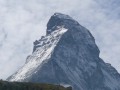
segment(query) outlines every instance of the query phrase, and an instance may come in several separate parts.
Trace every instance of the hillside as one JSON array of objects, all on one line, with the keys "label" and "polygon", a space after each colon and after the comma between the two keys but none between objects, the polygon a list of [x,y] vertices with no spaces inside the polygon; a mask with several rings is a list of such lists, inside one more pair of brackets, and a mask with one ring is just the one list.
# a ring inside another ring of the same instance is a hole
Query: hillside
[{"label": "hillside", "polygon": [[59,85],[45,84],[34,83],[30,83],[22,82],[23,83],[19,82],[9,82],[0,80],[0,90],[72,90],[71,87],[64,88],[64,87]]}]

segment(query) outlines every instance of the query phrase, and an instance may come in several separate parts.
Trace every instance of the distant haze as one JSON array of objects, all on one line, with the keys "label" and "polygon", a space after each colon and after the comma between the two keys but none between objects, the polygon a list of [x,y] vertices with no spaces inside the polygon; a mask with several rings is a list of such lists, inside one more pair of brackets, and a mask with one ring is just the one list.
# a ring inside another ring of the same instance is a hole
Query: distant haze
[{"label": "distant haze", "polygon": [[56,12],[64,13],[69,15],[75,19],[82,25],[89,29],[95,38],[97,44],[101,52],[100,56],[105,62],[109,62],[110,63],[120,72],[120,24],[120,0],[69,0],[0,0],[0,77],[1,79],[5,79],[12,74],[22,66],[25,62],[27,56],[32,53],[33,46],[33,42],[37,39],[41,39],[39,38],[46,33],[46,25],[51,15],[52,15]]}]

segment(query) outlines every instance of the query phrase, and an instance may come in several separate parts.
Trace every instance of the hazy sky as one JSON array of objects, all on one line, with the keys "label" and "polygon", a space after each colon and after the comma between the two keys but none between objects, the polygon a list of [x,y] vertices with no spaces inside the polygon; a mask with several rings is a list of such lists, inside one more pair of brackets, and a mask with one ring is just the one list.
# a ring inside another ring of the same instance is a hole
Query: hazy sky
[{"label": "hazy sky", "polygon": [[46,33],[46,25],[51,15],[52,15],[56,12],[60,12],[69,15],[75,19],[82,25],[89,29],[91,33],[92,33],[96,40],[96,42],[101,52],[100,56],[105,62],[109,62],[110,63],[120,72],[120,0],[0,0],[0,78],[5,79],[10,75],[14,73],[17,70],[25,63],[26,57],[32,53],[33,46],[33,42],[37,39],[41,39],[39,38]]}]

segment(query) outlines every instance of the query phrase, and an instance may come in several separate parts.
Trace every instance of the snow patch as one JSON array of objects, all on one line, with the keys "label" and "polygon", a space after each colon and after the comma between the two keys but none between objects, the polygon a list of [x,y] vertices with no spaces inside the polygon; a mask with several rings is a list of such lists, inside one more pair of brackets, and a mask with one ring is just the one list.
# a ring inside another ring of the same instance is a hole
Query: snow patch
[{"label": "snow patch", "polygon": [[60,85],[66,88],[69,87],[73,87],[71,85],[62,83]]}]

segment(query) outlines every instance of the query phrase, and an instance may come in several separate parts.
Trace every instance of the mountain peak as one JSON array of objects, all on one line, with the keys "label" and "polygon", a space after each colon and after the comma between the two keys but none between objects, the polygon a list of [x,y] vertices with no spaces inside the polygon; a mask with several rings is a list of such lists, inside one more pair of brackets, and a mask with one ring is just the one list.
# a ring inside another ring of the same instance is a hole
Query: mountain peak
[{"label": "mountain peak", "polygon": [[34,46],[34,50],[32,54],[27,58],[27,62],[26,63],[23,67],[10,77],[7,79],[10,81],[32,82],[47,83],[63,85],[68,85],[72,86],[74,90],[120,90],[120,74],[110,65],[105,63],[99,56],[99,50],[95,42],[95,40],[91,33],[90,34],[89,30],[82,26],[75,20],[66,15],[59,13],[55,13],[50,19],[47,26],[47,35],[35,42]]},{"label": "mountain peak", "polygon": [[62,19],[72,19],[72,17],[70,17],[70,16],[65,14],[59,13],[55,12],[57,13],[54,13],[53,17],[56,17]]},{"label": "mountain peak", "polygon": [[68,15],[67,15],[60,13],[54,13],[54,15],[52,15],[47,25],[47,32],[45,33],[49,34],[58,28],[56,27],[59,26],[63,26],[61,27],[65,26],[64,27],[69,29],[71,26],[72,25],[73,26],[79,24],[78,22]]}]

